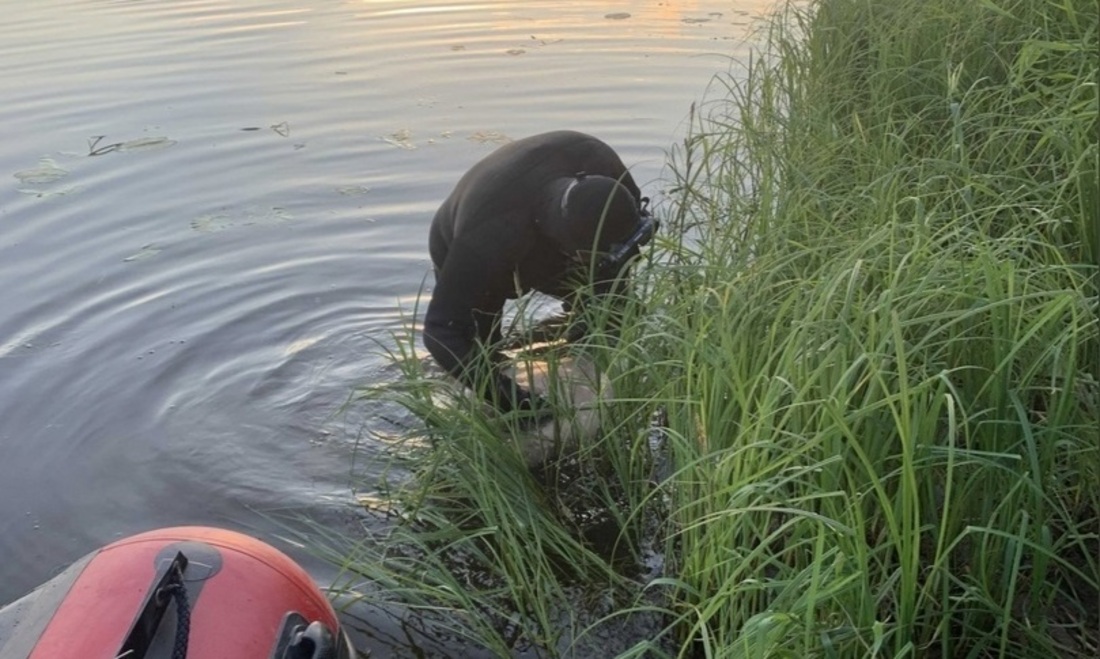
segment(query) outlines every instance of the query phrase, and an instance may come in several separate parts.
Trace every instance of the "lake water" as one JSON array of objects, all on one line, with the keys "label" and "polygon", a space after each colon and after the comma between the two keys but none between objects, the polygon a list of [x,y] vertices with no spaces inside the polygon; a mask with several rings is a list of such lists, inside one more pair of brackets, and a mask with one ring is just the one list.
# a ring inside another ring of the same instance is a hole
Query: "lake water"
[{"label": "lake water", "polygon": [[162,525],[213,524],[255,533],[304,561],[322,584],[329,576],[324,567],[281,541],[275,517],[301,515],[337,524],[354,516],[354,490],[370,488],[385,448],[370,437],[372,410],[340,411],[354,387],[397,377],[376,348],[403,324],[430,272],[425,235],[433,212],[465,169],[505,140],[564,127],[594,133],[616,148],[648,195],[659,198],[665,152],[685,135],[689,107],[744,48],[746,29],[772,3],[759,0],[700,1],[428,0],[36,0],[5,3],[0,49],[0,452],[0,605],[20,596],[82,554],[120,537]]}]

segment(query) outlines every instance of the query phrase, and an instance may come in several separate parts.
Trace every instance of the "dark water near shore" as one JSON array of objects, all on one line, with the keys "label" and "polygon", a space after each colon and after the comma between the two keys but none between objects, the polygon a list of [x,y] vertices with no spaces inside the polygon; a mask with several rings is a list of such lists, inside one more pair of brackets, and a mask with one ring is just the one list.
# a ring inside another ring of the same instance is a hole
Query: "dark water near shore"
[{"label": "dark water near shore", "polygon": [[425,230],[435,208],[466,167],[506,140],[560,127],[592,132],[615,146],[650,196],[658,197],[666,149],[684,136],[689,107],[740,50],[750,20],[772,5],[758,0],[525,2],[214,0],[37,0],[7,4],[0,39],[0,443],[0,603],[15,599],[94,547],[132,533],[163,525],[214,524],[254,533],[302,560],[322,583],[332,576],[325,567],[281,540],[277,517],[300,515],[337,525],[355,517],[353,492],[370,486],[385,447],[370,439],[371,409],[341,408],[355,386],[397,377],[376,350],[411,312],[421,286],[430,282]]}]

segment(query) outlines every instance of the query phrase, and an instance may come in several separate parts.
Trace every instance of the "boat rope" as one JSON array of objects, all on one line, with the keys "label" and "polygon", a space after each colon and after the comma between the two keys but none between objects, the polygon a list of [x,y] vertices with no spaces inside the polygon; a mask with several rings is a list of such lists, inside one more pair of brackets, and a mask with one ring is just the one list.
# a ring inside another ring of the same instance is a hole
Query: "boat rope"
[{"label": "boat rope", "polygon": [[188,601],[186,588],[183,583],[182,571],[176,566],[172,571],[169,581],[162,589],[162,596],[172,596],[176,602],[177,622],[175,639],[173,648],[172,659],[186,659],[188,647],[190,620],[190,607]]}]

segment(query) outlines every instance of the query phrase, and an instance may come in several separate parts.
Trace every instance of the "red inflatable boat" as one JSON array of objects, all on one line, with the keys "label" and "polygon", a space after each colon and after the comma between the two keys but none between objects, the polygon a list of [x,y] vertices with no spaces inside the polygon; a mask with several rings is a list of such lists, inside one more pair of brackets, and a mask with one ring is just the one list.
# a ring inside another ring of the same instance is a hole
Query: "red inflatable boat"
[{"label": "red inflatable boat", "polygon": [[299,565],[275,548],[248,536],[225,530],[202,527],[181,527],[153,531],[121,540],[85,556],[55,578],[19,600],[0,609],[0,658],[16,659],[349,659],[356,655],[327,598]]}]

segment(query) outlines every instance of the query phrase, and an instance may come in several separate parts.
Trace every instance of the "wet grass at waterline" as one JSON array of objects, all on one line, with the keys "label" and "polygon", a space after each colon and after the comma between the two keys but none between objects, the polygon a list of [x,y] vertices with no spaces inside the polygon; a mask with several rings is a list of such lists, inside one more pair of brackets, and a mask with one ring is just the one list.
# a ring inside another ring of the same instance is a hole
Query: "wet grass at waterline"
[{"label": "wet grass at waterline", "polygon": [[[594,332],[583,347],[611,376],[617,397],[602,410],[604,433],[548,475],[528,471],[503,421],[423,367],[412,331],[397,340],[393,360],[405,370],[402,381],[365,392],[366,399],[407,411],[393,458],[416,474],[385,493],[398,512],[385,537],[317,539],[349,573],[348,591],[409,606],[501,657],[528,649],[545,656],[1027,657],[1096,656],[1100,642],[1100,332],[1097,325],[1097,6],[1092,0],[827,0],[777,16],[744,76],[719,79],[714,95],[694,113],[689,137],[671,155],[671,188],[656,256],[638,269],[639,303],[629,303],[618,343]],[[599,511],[602,534],[590,534],[585,511]]]}]

